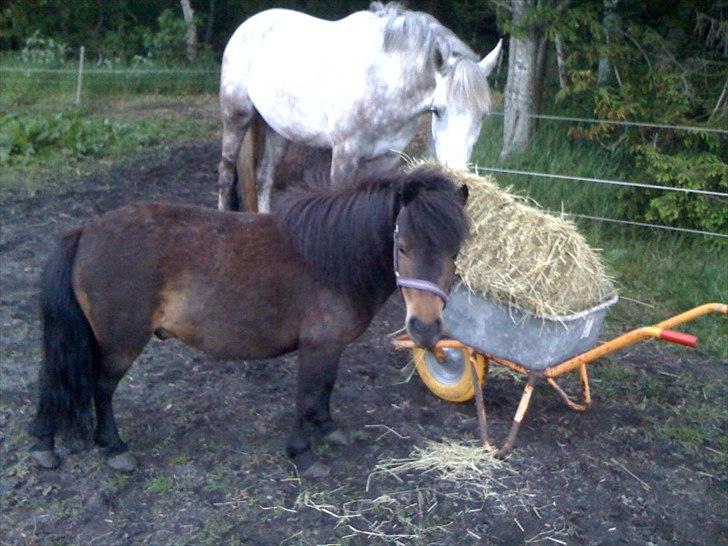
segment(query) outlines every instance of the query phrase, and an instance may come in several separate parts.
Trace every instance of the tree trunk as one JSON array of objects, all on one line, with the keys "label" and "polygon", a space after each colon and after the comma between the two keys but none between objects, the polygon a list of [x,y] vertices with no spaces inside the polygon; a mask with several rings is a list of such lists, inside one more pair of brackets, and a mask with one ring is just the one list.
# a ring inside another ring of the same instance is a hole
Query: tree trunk
[{"label": "tree trunk", "polygon": [[[605,34],[606,46],[608,49],[610,41],[610,35],[616,31],[619,23],[619,17],[617,11],[618,0],[603,0],[604,11],[603,20],[603,25]],[[599,60],[598,66],[597,79],[598,86],[605,85],[608,81],[611,70],[610,62],[606,52]]]},{"label": "tree trunk", "polygon": [[508,76],[505,91],[503,140],[500,158],[505,159],[513,153],[524,149],[532,136],[533,128],[533,122],[532,113],[535,89],[537,45],[532,28],[525,32],[520,32],[527,11],[533,8],[536,0],[511,0],[512,24],[520,31],[515,35],[510,36],[509,53]]},{"label": "tree trunk", "polygon": [[[539,29],[538,33],[536,52],[536,56],[534,66],[534,75],[535,73],[534,84],[533,103],[532,114],[539,114],[542,108],[544,89],[544,85],[546,73],[546,56],[548,43],[548,39],[543,29]],[[538,118],[534,118],[534,128],[538,127]]]},{"label": "tree trunk", "polygon": [[209,0],[208,7],[208,12],[205,31],[204,40],[205,43],[210,44],[212,41],[212,37],[214,28],[215,12],[216,3],[215,0]]},{"label": "tree trunk", "polygon": [[560,88],[563,89],[569,85],[569,81],[566,69],[565,60],[565,56],[562,42],[560,36],[556,35],[555,44],[557,60],[558,75],[559,79]]},{"label": "tree trunk", "polygon": [[187,44],[187,59],[191,62],[195,60],[197,53],[197,38],[194,17],[194,13],[189,0],[179,0],[183,11],[183,16],[187,26],[186,40]]}]

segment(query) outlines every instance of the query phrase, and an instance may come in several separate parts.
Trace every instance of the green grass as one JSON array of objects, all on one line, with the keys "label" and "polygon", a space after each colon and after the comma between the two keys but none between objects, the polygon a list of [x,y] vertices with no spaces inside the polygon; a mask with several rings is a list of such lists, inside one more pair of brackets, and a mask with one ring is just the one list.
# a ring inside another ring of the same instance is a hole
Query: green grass
[{"label": "green grass", "polygon": [[[576,222],[592,246],[601,248],[609,271],[616,279],[621,297],[620,303],[608,314],[608,325],[615,334],[624,329],[650,324],[706,302],[728,302],[728,270],[724,255],[714,239],[698,235],[687,235],[638,227],[618,225],[583,219]],[[503,162],[499,158],[503,119],[494,116],[485,123],[480,141],[473,154],[473,162],[482,166],[629,181],[631,176],[624,166],[624,158],[592,142],[574,141],[567,136],[568,123],[543,122],[525,153]],[[521,175],[494,173],[494,177],[502,186],[512,186],[517,193],[530,197],[545,208],[610,218],[623,218],[619,204],[619,188],[590,182],[564,181]],[[725,317],[711,315],[678,328],[700,337],[700,347],[713,354],[728,356],[728,330]]]},{"label": "green grass", "polygon": [[156,149],[162,152],[170,145],[182,140],[209,138],[220,129],[215,96],[204,95],[171,99],[154,95],[148,95],[98,101],[79,107],[65,105],[52,96],[31,106],[7,103],[5,95],[0,95],[0,202],[11,195],[30,195],[59,179],[72,179],[98,170],[99,163],[111,162]]},{"label": "green grass", "polygon": [[173,487],[173,483],[172,479],[166,476],[159,476],[155,478],[148,481],[143,490],[147,493],[164,493],[168,491]]}]

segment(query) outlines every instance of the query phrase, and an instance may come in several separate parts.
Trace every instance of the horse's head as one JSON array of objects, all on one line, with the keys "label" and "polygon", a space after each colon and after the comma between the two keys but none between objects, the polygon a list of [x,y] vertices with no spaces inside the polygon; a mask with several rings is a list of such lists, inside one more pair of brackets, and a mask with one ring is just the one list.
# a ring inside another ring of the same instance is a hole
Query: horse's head
[{"label": "horse's head", "polygon": [[446,165],[456,168],[465,168],[470,159],[473,146],[479,136],[483,118],[490,113],[491,102],[487,77],[493,70],[497,64],[502,45],[501,39],[494,49],[478,63],[460,55],[451,55],[440,62],[440,68],[435,75],[436,85],[431,107],[432,117],[432,131],[437,159]]},{"label": "horse's head", "polygon": [[394,240],[394,263],[397,282],[401,289],[407,307],[406,330],[418,345],[432,348],[442,335],[442,323],[441,316],[455,272],[454,260],[468,231],[468,221],[463,208],[468,194],[466,185],[457,189],[439,168],[421,167],[409,174],[401,192],[401,207],[397,216]]}]

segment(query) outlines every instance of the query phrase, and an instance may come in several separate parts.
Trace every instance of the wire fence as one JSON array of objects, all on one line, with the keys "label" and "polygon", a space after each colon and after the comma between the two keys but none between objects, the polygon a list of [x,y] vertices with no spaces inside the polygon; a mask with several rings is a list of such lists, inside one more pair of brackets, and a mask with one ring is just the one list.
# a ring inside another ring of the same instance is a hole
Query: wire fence
[{"label": "wire fence", "polygon": [[[220,68],[159,68],[132,67],[126,68],[100,67],[85,68],[82,53],[77,67],[53,68],[34,66],[24,66],[0,65],[0,97],[22,97],[26,102],[52,95],[72,98],[77,104],[87,99],[102,99],[114,96],[143,94],[182,95],[218,92]],[[476,165],[474,169],[476,173],[486,172],[525,176],[540,179],[551,179],[636,189],[670,192],[728,200],[728,193],[723,192],[564,174],[504,168],[493,166]],[[530,117],[552,121],[576,123],[603,124],[719,134],[728,134],[727,128],[665,124],[645,121],[611,120],[541,114],[535,114]],[[568,216],[587,220],[633,226],[642,228],[728,239],[728,234],[638,221],[626,218],[613,218],[601,215],[563,212]],[[503,116],[503,112],[493,112],[497,116]]]},{"label": "wire fence", "polygon": [[[695,126],[677,125],[660,123],[641,121],[617,120],[612,120],[593,118],[588,118],[565,116],[561,116],[542,114],[529,114],[529,118],[557,121],[566,121],[570,122],[613,125],[631,127],[644,127],[695,132],[702,132],[720,134],[728,134],[728,129],[704,126]],[[504,112],[493,112],[489,115],[500,116],[504,116]]]},{"label": "wire fence", "polygon": [[[728,198],[728,194],[724,193],[656,185],[631,183],[626,182],[565,175],[489,167],[474,165],[472,170],[478,175],[482,172],[494,172],[537,177],[611,184],[613,185],[669,191],[681,191],[688,193],[700,194]],[[576,213],[566,211],[558,212],[546,209],[552,214],[595,221],[625,225],[658,230],[720,238],[728,238],[728,234],[661,224],[642,222],[626,219],[622,219]],[[728,211],[728,201],[726,207]]]},{"label": "wire fence", "polygon": [[134,67],[126,68],[96,67],[86,68],[81,57],[77,67],[53,68],[33,66],[0,66],[0,96],[9,101],[17,99],[27,103],[44,99],[51,95],[59,102],[67,101],[81,104],[87,101],[122,96],[127,96],[143,94],[173,95],[185,95],[209,93],[217,93],[219,86],[219,68],[152,68]]}]

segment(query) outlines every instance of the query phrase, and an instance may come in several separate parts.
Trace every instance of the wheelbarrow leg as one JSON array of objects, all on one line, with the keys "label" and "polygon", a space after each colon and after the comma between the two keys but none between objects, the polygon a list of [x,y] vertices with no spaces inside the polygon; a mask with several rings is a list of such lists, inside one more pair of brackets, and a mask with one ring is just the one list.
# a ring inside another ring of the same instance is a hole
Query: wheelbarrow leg
[{"label": "wheelbarrow leg", "polygon": [[[493,450],[489,440],[486,415],[484,405],[482,390],[474,362],[475,356],[474,352],[470,350],[468,359],[472,383],[475,395],[475,401],[480,433],[483,446],[486,450]],[[485,359],[485,364],[486,368],[484,373],[488,373],[489,360]]]},{"label": "wheelbarrow leg", "polygon": [[591,404],[590,387],[589,389],[588,373],[586,369],[586,364],[582,364],[579,368],[579,372],[582,389],[582,403],[576,403],[562,390],[553,378],[547,376],[547,381],[551,387],[555,390],[564,403],[572,410],[582,412],[587,410]]},{"label": "wheelbarrow leg", "polygon": [[588,373],[586,364],[582,364],[579,369],[580,380],[582,388],[583,404],[588,408],[592,402],[590,393],[590,389]]},{"label": "wheelbarrow leg", "polygon": [[505,443],[500,449],[495,452],[495,457],[502,458],[508,454],[512,450],[523,419],[529,406],[531,397],[537,378],[535,375],[529,375],[527,383],[525,387],[514,418],[513,423]]}]

